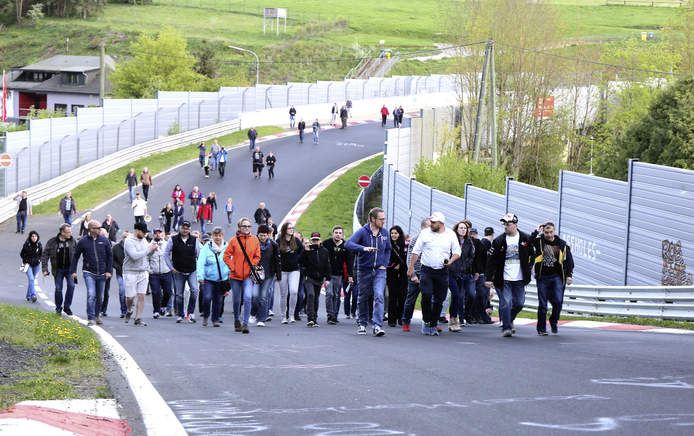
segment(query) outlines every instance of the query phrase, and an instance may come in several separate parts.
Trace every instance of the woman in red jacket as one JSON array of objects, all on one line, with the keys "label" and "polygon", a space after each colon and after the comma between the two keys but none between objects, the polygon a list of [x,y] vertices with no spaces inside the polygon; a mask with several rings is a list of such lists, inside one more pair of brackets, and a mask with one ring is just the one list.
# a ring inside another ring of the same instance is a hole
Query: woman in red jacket
[{"label": "woman in red jacket", "polygon": [[173,204],[177,204],[178,200],[185,204],[185,193],[182,189],[181,185],[177,184],[172,192],[171,197],[173,200]]},{"label": "woman in red jacket", "polygon": [[207,203],[207,198],[203,197],[196,217],[199,221],[201,225],[201,236],[206,233],[206,224],[212,221],[212,209],[211,204]]}]

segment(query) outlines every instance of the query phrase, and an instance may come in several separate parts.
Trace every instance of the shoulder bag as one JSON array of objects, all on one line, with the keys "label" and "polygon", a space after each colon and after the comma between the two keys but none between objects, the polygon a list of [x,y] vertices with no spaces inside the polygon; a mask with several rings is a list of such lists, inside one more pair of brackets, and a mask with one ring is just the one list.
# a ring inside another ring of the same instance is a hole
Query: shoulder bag
[{"label": "shoulder bag", "polygon": [[244,246],[241,241],[241,240],[237,235],[237,241],[242,250],[243,253],[246,260],[250,266],[251,278],[254,284],[262,284],[265,279],[265,272],[263,267],[259,265],[253,265],[250,260],[247,254]]}]

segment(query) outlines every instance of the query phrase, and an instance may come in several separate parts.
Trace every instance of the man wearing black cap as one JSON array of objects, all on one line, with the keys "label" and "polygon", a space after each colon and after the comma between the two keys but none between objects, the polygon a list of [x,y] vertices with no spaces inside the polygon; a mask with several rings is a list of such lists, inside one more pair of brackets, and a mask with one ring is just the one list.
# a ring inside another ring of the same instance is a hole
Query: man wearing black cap
[{"label": "man wearing black cap", "polygon": [[504,224],[504,233],[493,240],[492,245],[487,257],[486,278],[485,284],[488,288],[495,287],[499,300],[499,313],[502,324],[502,336],[511,337],[515,331],[513,322],[518,313],[522,310],[525,300],[525,287],[531,280],[531,262],[534,257],[534,250],[531,244],[529,235],[518,230],[517,226],[518,218],[512,213],[508,213],[499,220]]},{"label": "man wearing black cap", "polygon": [[[170,238],[166,246],[164,258],[172,272],[174,281],[175,299],[175,309],[177,313],[177,323],[183,322],[184,318],[191,323],[195,323],[194,313],[196,301],[199,293],[198,280],[196,270],[196,263],[200,250],[200,245],[196,237],[190,234],[190,229],[191,223],[188,221],[183,221],[180,226],[180,233],[175,236]],[[188,301],[187,312],[184,312],[184,294],[186,281],[190,290],[190,296]]]},{"label": "man wearing black cap", "polygon": [[317,316],[321,288],[327,288],[330,284],[331,269],[328,251],[321,244],[321,237],[319,232],[312,232],[310,240],[310,244],[308,250],[303,251],[300,258],[300,262],[306,271],[306,277],[304,283],[304,288],[307,296],[306,307],[308,321],[306,327],[318,327]]},{"label": "man wearing black cap", "polygon": [[139,222],[134,225],[134,232],[126,238],[124,245],[125,257],[124,256],[123,269],[127,311],[125,319],[126,324],[130,319],[133,313],[132,307],[134,303],[135,297],[137,297],[135,320],[134,324],[137,326],[146,326],[147,324],[141,320],[148,283],[148,270],[149,266],[148,255],[158,249],[158,245],[154,243],[149,244],[145,237],[148,232],[147,225],[143,222]]}]

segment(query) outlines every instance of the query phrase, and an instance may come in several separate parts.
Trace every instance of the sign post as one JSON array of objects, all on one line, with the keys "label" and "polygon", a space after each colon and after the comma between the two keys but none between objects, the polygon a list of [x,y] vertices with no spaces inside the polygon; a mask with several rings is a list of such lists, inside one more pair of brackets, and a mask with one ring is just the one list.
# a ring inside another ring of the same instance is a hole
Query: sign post
[{"label": "sign post", "polygon": [[363,175],[358,178],[358,183],[361,188],[362,188],[361,197],[361,212],[362,221],[364,221],[363,218],[365,215],[365,189],[370,186],[370,177],[365,175]]}]

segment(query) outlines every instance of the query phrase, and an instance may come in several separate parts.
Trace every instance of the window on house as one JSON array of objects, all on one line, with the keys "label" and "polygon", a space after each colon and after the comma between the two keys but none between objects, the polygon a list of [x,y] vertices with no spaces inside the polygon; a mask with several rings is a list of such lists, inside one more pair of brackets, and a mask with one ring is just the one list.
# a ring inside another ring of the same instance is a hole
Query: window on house
[{"label": "window on house", "polygon": [[27,80],[37,82],[42,82],[51,78],[53,74],[46,72],[30,72],[25,76]]},{"label": "window on house", "polygon": [[74,105],[73,103],[72,108],[72,113],[75,115],[77,115],[77,110],[78,108],[82,108],[85,106],[83,105]]},{"label": "window on house", "polygon": [[82,85],[85,83],[84,80],[84,75],[81,73],[67,73],[67,80],[68,84],[73,85]]},{"label": "window on house", "polygon": [[68,110],[68,105],[66,104],[54,104],[54,111],[58,113],[59,112],[63,114],[63,115],[67,114]]}]

